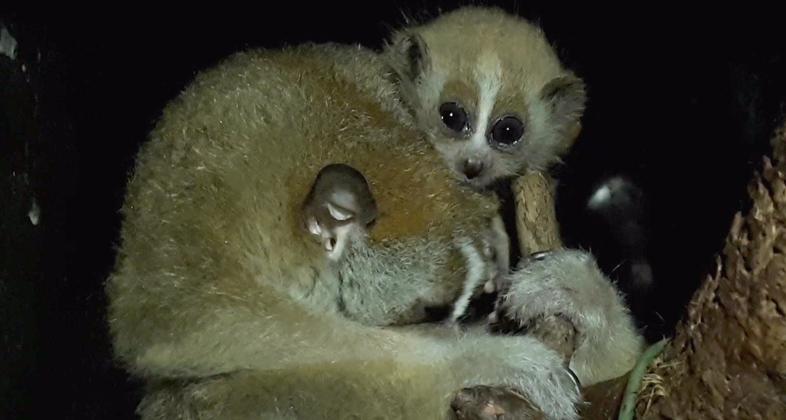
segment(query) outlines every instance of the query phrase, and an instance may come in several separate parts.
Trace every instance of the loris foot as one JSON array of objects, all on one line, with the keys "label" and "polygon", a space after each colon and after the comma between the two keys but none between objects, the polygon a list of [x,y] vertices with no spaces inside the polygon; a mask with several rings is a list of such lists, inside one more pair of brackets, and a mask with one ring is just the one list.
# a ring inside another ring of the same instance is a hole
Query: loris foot
[{"label": "loris foot", "polygon": [[545,419],[544,414],[530,402],[528,398],[515,390],[506,387],[475,386],[477,387],[465,388],[458,392],[451,403],[451,407],[457,420],[495,420],[518,419]]},{"label": "loris foot", "polygon": [[550,314],[531,320],[528,334],[537,338],[543,343],[554,350],[562,356],[567,366],[576,349],[578,340],[578,331],[570,320],[560,314]]},{"label": "loris foot", "polygon": [[523,322],[513,318],[508,317],[503,314],[497,314],[494,320],[490,325],[490,329],[493,333],[504,334],[527,334],[537,338],[543,343],[558,353],[562,356],[566,366],[568,365],[572,356],[576,349],[578,337],[578,332],[572,322],[567,318],[559,314],[552,314],[539,316]]}]

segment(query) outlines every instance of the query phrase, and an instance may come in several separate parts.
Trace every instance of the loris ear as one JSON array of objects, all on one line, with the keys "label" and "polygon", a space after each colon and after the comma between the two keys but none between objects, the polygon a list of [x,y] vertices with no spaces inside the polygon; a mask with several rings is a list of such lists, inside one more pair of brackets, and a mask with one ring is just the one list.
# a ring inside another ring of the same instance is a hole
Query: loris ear
[{"label": "loris ear", "polygon": [[385,48],[385,55],[389,65],[399,79],[405,80],[409,82],[413,82],[427,70],[430,64],[427,45],[420,35],[404,31],[394,34],[391,40]]},{"label": "loris ear", "polygon": [[540,96],[549,113],[549,119],[553,127],[561,133],[567,149],[571,145],[578,135],[581,127],[580,121],[585,109],[586,99],[586,91],[584,82],[572,73],[554,79],[545,85],[541,92]]}]

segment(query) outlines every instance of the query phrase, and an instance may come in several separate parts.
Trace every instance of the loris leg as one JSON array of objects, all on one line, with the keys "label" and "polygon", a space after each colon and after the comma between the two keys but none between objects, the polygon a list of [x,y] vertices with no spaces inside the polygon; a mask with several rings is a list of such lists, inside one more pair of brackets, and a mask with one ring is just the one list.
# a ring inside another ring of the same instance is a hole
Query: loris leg
[{"label": "loris leg", "polygon": [[[556,356],[536,341],[526,337],[494,337],[486,334],[464,335],[445,330],[430,335],[430,329],[424,329],[411,333],[440,345],[415,357],[406,349],[393,358],[342,360],[336,361],[327,357],[328,363],[306,363],[282,369],[258,370],[247,369],[201,379],[172,381],[151,386],[138,411],[144,420],[183,419],[329,419],[352,418],[419,419],[438,420],[449,419],[460,411],[462,419],[479,418],[472,413],[483,413],[483,406],[476,411],[465,396],[491,397],[517,419],[522,418],[518,410],[542,411],[547,419],[577,419],[574,406],[579,396]],[[491,386],[498,386],[499,391],[493,391]]]},{"label": "loris leg", "polygon": [[[535,338],[562,355],[564,361],[578,376],[573,378],[575,386],[591,384],[623,374],[632,367],[641,345],[641,338],[633,328],[632,320],[612,284],[598,269],[591,255],[578,251],[562,251],[537,253],[522,261],[517,270],[501,282],[509,289],[502,292],[489,326],[493,333],[510,334],[523,334]],[[529,403],[510,388],[481,386],[464,389],[458,395],[452,405],[458,420],[476,419],[525,418],[532,419],[543,418],[543,413],[533,409]]]},{"label": "loris leg", "polygon": [[[570,319],[559,313],[551,314],[545,314],[526,320],[519,319],[506,316],[498,317],[496,312],[489,317],[491,332],[499,334],[528,334],[536,338],[563,356],[566,365],[569,365],[578,344],[578,332]],[[527,258],[525,263],[530,263],[544,259],[548,256],[550,252],[539,252],[531,255]],[[502,306],[502,298],[497,304],[497,309]],[[500,289],[505,293],[510,287],[509,283],[505,289]],[[509,282],[512,276],[507,276]]]},{"label": "loris leg", "polygon": [[[552,252],[538,254],[521,262],[518,269],[509,276],[510,290],[501,294],[496,314],[497,322],[524,327],[537,334],[552,347],[557,346],[575,347],[569,366],[577,375],[583,385],[589,385],[622,375],[631,369],[641,351],[643,342],[623,301],[612,282],[602,273],[590,254],[576,250],[559,250]],[[552,334],[550,330],[564,330],[568,337],[563,344],[557,334]],[[575,336],[575,343],[571,346],[570,334]]]},{"label": "loris leg", "polygon": [[562,356],[566,366],[569,365],[577,346],[578,336],[578,332],[572,322],[566,317],[560,314],[551,314],[536,317],[525,322],[522,322],[517,319],[506,317],[502,317],[491,322],[489,326],[492,333],[499,334],[525,334],[537,338],[544,344],[555,351]]},{"label": "loris leg", "polygon": [[546,417],[543,412],[532,404],[526,396],[510,388],[482,386],[462,389],[454,399],[451,405],[457,420],[490,420],[513,419],[545,419]]},{"label": "loris leg", "polygon": [[340,164],[332,164],[323,168],[318,174],[302,207],[304,226],[306,230],[323,244],[327,257],[333,261],[340,260],[348,245],[354,240],[360,240],[366,236],[369,228],[376,218],[377,214],[376,204],[367,182],[361,173],[348,165]]}]

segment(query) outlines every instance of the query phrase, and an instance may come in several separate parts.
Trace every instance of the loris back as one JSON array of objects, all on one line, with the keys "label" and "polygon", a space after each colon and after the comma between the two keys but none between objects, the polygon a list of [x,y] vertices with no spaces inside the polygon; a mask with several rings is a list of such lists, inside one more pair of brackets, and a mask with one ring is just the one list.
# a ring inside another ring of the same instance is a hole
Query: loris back
[{"label": "loris back", "polygon": [[[187,322],[208,323],[216,308],[277,305],[282,299],[301,298],[323,310],[347,310],[350,316],[372,324],[396,323],[396,302],[383,302],[379,310],[369,315],[360,307],[340,308],[333,302],[326,306],[323,294],[335,294],[338,281],[326,281],[331,270],[319,246],[304,235],[298,213],[318,170],[330,163],[346,163],[366,175],[381,213],[368,241],[383,257],[403,257],[398,264],[422,275],[424,270],[457,291],[466,273],[458,253],[428,245],[449,243],[453,236],[477,231],[494,212],[493,202],[457,187],[426,142],[396,116],[403,115],[391,89],[381,78],[381,65],[373,54],[357,48],[330,46],[307,46],[289,50],[248,52],[235,55],[216,69],[205,72],[166,109],[149,142],[140,151],[137,169],[129,185],[117,270],[109,285],[111,318],[118,354],[132,365],[165,336],[169,341],[188,334]],[[367,274],[355,264],[344,280],[360,280]],[[402,289],[403,299],[424,291]]]},{"label": "loris back", "polygon": [[[238,54],[200,76],[168,107],[138,158],[136,173],[129,184],[117,266],[108,283],[109,321],[116,354],[130,372],[145,379],[149,390],[138,411],[146,419],[191,418],[448,418],[451,398],[463,387],[479,385],[509,386],[529,395],[532,402],[555,418],[573,418],[579,396],[558,355],[533,338],[454,332],[446,328],[430,334],[404,324],[421,321],[424,306],[449,304],[457,298],[466,279],[482,275],[484,260],[475,243],[486,235],[489,221],[496,213],[494,199],[458,186],[437,155],[408,123],[377,56],[363,49],[328,45]],[[322,169],[344,163],[344,174],[363,174],[354,191],[364,191],[366,180],[379,212],[368,238],[354,239],[340,261],[332,261],[303,225],[302,207]]]}]

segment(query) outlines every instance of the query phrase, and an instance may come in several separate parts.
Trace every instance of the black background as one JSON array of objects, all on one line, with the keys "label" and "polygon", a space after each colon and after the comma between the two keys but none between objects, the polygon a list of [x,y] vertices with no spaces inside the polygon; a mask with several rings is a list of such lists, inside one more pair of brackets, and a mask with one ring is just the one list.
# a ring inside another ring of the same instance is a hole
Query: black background
[{"label": "black background", "polygon": [[[391,28],[402,23],[401,11],[434,13],[438,7],[422,2],[308,5],[294,2],[268,10],[209,10],[169,13],[154,8],[99,13],[8,13],[0,19],[18,43],[16,61],[0,54],[0,418],[130,418],[139,395],[136,384],[113,366],[107,336],[102,285],[113,263],[124,184],[136,152],[166,101],[176,95],[197,72],[238,49],[256,46],[274,47],[308,41],[360,42],[377,48]],[[751,6],[688,10],[662,4],[657,8],[628,8],[548,2],[501,5],[540,22],[568,65],[588,82],[590,99],[582,137],[560,172],[559,210],[567,242],[594,250],[613,277],[625,277],[616,267],[625,253],[602,223],[588,214],[583,204],[597,183],[609,175],[626,174],[644,190],[649,217],[646,253],[653,265],[657,287],[637,314],[650,339],[669,332],[693,289],[713,263],[734,213],[746,206],[745,184],[766,153],[768,136],[778,120],[785,91],[784,32],[774,10],[758,10]],[[40,209],[40,222],[34,226],[27,217],[34,201]],[[455,4],[440,2],[448,10]]]}]

